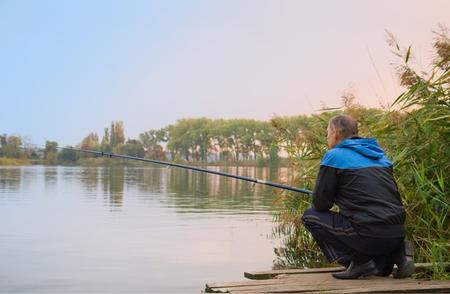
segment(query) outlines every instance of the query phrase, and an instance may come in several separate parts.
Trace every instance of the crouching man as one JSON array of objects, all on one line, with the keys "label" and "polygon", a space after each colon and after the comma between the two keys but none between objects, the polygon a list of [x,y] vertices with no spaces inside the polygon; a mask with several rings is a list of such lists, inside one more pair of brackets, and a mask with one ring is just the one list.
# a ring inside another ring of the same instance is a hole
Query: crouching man
[{"label": "crouching man", "polygon": [[[405,251],[405,230],[404,226],[405,218],[405,212],[393,175],[392,164],[374,139],[358,137],[357,121],[350,116],[340,115],[332,118],[329,122],[327,140],[330,149],[322,160],[316,184],[313,193],[313,207],[305,211],[302,220],[303,224],[310,232],[326,257],[331,262],[335,261],[347,267],[345,271],[332,274],[335,278],[344,279],[355,279],[362,276],[370,276],[374,275],[387,276],[391,274],[394,263],[399,267],[394,277],[399,278],[410,277],[414,271],[414,264]],[[339,214],[330,210],[334,203],[339,207]]]}]

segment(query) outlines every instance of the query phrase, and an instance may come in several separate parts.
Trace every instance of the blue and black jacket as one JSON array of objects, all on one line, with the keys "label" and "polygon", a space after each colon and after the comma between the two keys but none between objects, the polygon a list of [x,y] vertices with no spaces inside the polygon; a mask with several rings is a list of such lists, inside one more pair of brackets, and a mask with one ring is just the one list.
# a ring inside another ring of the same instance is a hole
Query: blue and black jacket
[{"label": "blue and black jacket", "polygon": [[320,211],[328,211],[335,203],[339,208],[339,212],[351,220],[355,229],[360,235],[373,237],[386,238],[404,237],[404,231],[405,212],[393,175],[392,162],[385,156],[384,152],[378,145],[375,139],[354,137],[344,140],[326,153],[322,160],[318,177],[313,193],[313,206]]}]

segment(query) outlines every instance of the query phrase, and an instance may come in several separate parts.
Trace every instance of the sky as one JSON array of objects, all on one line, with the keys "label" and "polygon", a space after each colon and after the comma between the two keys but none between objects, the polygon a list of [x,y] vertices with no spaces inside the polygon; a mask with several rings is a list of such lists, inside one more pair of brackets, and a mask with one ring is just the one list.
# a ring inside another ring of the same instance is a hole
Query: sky
[{"label": "sky", "polygon": [[232,118],[251,118],[268,121],[271,117],[315,113],[324,105],[331,107],[340,106],[340,97],[344,91],[353,91],[361,104],[372,107],[390,104],[402,91],[395,74],[395,65],[400,62],[392,53],[386,42],[386,30],[393,33],[404,48],[412,44],[414,65],[420,70],[428,69],[433,55],[431,44],[439,23],[450,26],[450,1],[443,0],[403,1],[368,0],[314,1],[261,0],[227,1],[146,1],[130,0],[48,1],[0,0],[0,133],[19,135],[36,144],[44,144],[46,140],[56,140],[61,146],[78,144],[89,132],[97,132],[100,137],[113,120],[124,121],[126,138],[136,138],[144,131],[161,128],[187,117]]}]

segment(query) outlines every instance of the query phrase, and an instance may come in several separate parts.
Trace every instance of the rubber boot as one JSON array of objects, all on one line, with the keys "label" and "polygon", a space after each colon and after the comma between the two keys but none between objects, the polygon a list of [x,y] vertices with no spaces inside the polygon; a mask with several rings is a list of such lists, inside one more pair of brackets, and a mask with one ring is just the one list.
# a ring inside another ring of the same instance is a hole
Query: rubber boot
[{"label": "rubber boot", "polygon": [[394,273],[394,278],[400,279],[410,277],[414,274],[415,270],[415,266],[413,261],[414,249],[412,243],[405,238],[394,256],[394,262],[397,266],[397,270],[395,274]]},{"label": "rubber boot", "polygon": [[373,260],[369,260],[368,262],[358,265],[357,265],[352,261],[347,269],[344,271],[336,273],[332,273],[332,276],[338,279],[356,279],[362,276],[364,276],[363,277],[376,275],[378,272],[375,262]]}]

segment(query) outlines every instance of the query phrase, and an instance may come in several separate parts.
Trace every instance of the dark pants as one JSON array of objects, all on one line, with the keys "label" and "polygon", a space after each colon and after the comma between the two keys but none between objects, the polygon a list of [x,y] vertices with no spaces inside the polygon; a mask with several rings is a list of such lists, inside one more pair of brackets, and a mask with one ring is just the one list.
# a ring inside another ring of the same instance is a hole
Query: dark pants
[{"label": "dark pants", "polygon": [[369,261],[370,259],[379,260],[383,260],[385,256],[388,256],[398,248],[404,238],[374,238],[359,235],[353,227],[349,219],[341,214],[329,211],[322,212],[311,208],[306,210],[302,218],[303,224],[311,233],[329,262],[337,262],[347,267],[351,261],[360,264]]}]

